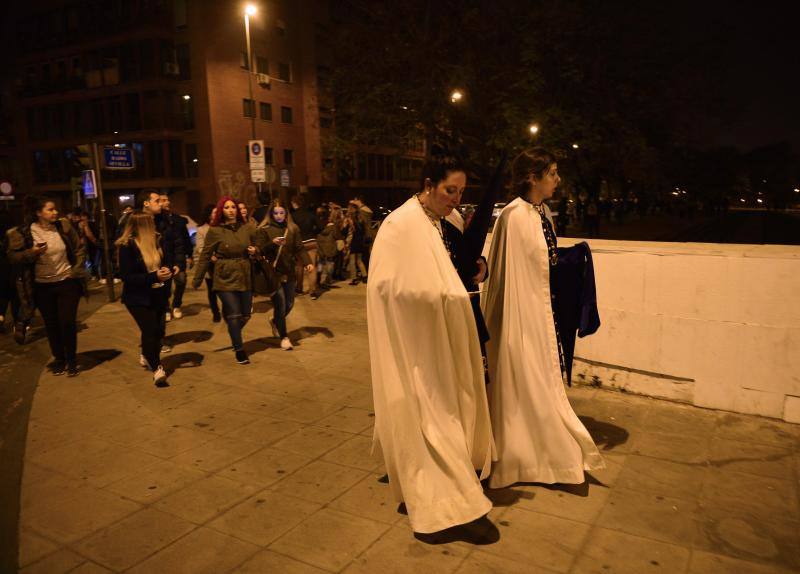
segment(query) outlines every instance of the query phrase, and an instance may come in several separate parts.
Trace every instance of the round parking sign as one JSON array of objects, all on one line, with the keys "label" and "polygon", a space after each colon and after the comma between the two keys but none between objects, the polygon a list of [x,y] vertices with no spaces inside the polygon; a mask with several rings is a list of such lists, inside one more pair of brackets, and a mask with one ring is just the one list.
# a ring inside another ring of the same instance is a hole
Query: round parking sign
[{"label": "round parking sign", "polygon": [[7,196],[12,194],[13,188],[10,182],[6,181],[2,181],[4,182],[0,182],[0,194]]},{"label": "round parking sign", "polygon": [[253,143],[252,146],[252,155],[256,156],[260,155],[261,151],[261,145],[257,143]]}]

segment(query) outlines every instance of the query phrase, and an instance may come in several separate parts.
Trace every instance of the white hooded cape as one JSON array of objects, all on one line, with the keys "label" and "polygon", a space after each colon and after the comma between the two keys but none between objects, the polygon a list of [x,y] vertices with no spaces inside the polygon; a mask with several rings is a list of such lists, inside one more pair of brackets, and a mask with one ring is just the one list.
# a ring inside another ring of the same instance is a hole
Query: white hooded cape
[{"label": "white hooded cape", "polygon": [[563,483],[584,483],[584,471],[603,467],[604,463],[590,435],[569,404],[562,379],[551,301],[547,244],[543,234],[541,217],[531,204],[519,198],[505,206],[495,225],[488,260],[490,274],[485,284],[482,308],[491,338],[487,345],[490,381],[489,390],[490,409],[498,456],[490,480],[491,488],[499,488],[518,482]]},{"label": "white hooded cape", "polygon": [[487,476],[491,463],[493,445],[478,336],[468,294],[458,276],[439,234],[416,198],[412,198],[382,222],[371,253],[369,282],[367,288],[367,313],[375,416],[375,439],[381,445],[391,488],[397,500],[405,502],[414,532],[429,533],[469,522],[490,512],[491,503],[485,496],[475,470]]}]

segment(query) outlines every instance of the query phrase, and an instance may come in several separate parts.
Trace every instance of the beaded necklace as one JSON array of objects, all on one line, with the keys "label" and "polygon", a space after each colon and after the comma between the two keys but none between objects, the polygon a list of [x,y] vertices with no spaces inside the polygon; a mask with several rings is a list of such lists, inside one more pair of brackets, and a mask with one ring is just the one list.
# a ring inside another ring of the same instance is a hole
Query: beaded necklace
[{"label": "beaded necklace", "polygon": [[[452,253],[450,245],[443,230],[442,218],[426,207],[420,198],[420,194],[416,194],[417,199],[429,220],[438,233],[449,256],[452,258]],[[439,225],[436,224],[438,220]]]},{"label": "beaded necklace", "polygon": [[558,262],[557,241],[556,236],[554,231],[552,225],[546,215],[542,204],[534,204],[531,200],[524,196],[521,196],[523,200],[529,203],[537,212],[540,216],[542,223],[543,233],[547,244],[549,264],[554,267]]}]

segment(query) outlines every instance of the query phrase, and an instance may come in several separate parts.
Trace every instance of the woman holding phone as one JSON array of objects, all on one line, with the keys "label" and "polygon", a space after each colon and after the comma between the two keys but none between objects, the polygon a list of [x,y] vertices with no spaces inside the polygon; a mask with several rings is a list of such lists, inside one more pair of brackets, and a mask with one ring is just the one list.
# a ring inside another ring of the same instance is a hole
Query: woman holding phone
[{"label": "woman holding phone", "polygon": [[165,322],[169,293],[164,284],[174,275],[172,271],[165,263],[152,215],[142,213],[134,213],[128,217],[124,231],[117,241],[120,274],[123,282],[122,300],[141,331],[141,350],[140,363],[152,372],[154,384],[158,387],[168,386],[166,373],[160,362],[160,356],[165,329]]},{"label": "woman holding phone", "polygon": [[222,313],[226,322],[237,362],[241,364],[249,364],[249,359],[243,347],[242,330],[251,317],[253,297],[250,256],[256,255],[256,227],[246,223],[234,199],[230,197],[223,197],[218,202],[198,260],[193,281],[194,289],[199,288],[213,258],[212,287],[222,303]]},{"label": "woman holding phone", "polygon": [[23,338],[33,314],[34,304],[39,309],[44,321],[49,344],[54,358],[51,368],[54,375],[66,374],[71,377],[78,374],[76,355],[77,343],[77,310],[80,297],[87,293],[87,274],[85,268],[85,250],[75,229],[66,218],[60,218],[54,202],[40,197],[28,196],[26,203],[26,223],[11,230],[8,235],[8,258],[14,269],[21,306],[19,323],[16,328]]},{"label": "woman holding phone", "polygon": [[274,335],[281,339],[280,345],[283,350],[292,350],[293,346],[287,331],[286,318],[293,308],[294,303],[296,282],[294,269],[296,260],[303,263],[306,272],[310,273],[313,269],[310,257],[302,242],[300,230],[291,220],[287,206],[279,200],[274,200],[270,206],[263,226],[259,228],[262,253],[273,263],[280,278],[280,286],[272,297],[274,315],[271,322]]}]

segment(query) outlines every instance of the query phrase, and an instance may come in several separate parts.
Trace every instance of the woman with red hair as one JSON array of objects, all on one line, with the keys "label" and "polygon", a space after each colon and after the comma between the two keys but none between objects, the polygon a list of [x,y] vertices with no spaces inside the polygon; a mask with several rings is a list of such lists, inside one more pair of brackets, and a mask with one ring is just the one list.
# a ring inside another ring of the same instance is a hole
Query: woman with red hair
[{"label": "woman with red hair", "polygon": [[194,275],[193,285],[196,290],[201,284],[213,256],[212,287],[222,302],[222,313],[227,325],[237,362],[242,365],[250,362],[243,348],[242,330],[251,317],[252,303],[252,288],[250,256],[256,253],[256,227],[246,224],[235,200],[227,196],[220,199],[216,207]]}]

